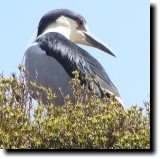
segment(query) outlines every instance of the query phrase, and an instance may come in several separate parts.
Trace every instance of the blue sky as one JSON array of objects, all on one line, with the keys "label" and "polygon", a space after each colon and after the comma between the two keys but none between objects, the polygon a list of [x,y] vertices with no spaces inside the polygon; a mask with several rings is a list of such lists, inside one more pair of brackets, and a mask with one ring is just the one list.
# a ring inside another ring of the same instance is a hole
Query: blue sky
[{"label": "blue sky", "polygon": [[122,100],[126,108],[134,104],[143,105],[143,101],[149,99],[150,93],[150,55],[149,16],[150,2],[146,0],[99,0],[101,1],[93,0],[42,0],[29,0],[25,1],[19,0],[1,0],[0,5],[0,17],[1,21],[0,26],[0,32],[1,36],[0,41],[0,72],[3,72],[5,76],[9,76],[13,72],[18,73],[17,65],[21,63],[24,52],[37,26],[42,15],[51,10],[59,8],[66,8],[77,12],[84,16],[87,22],[90,32],[107,45],[108,45],[117,57],[117,59],[99,50],[93,48],[81,46],[98,59],[103,66],[120,93]]}]

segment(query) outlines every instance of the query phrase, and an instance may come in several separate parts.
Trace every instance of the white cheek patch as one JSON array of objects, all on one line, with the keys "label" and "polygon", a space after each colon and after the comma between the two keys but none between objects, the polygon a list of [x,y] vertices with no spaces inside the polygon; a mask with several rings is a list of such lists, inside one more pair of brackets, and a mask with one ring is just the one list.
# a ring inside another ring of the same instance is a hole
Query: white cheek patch
[{"label": "white cheek patch", "polygon": [[51,24],[45,29],[45,31],[41,34],[45,34],[49,32],[57,32],[61,34],[67,38],[68,38],[69,40],[70,36],[71,29],[67,26],[62,25],[55,23]]},{"label": "white cheek patch", "polygon": [[43,34],[45,34],[49,32],[57,32],[61,34],[67,38],[68,39],[75,43],[78,43],[83,44],[85,39],[84,39],[82,31],[77,30],[77,26],[78,26],[76,22],[70,18],[63,16],[59,17],[56,21],[56,22],[53,23],[47,26],[48,27],[44,30]]},{"label": "white cheek patch", "polygon": [[76,29],[77,25],[74,20],[73,20],[70,18],[64,16],[60,16],[56,21],[56,24],[58,24],[62,26],[71,28],[72,29]]}]

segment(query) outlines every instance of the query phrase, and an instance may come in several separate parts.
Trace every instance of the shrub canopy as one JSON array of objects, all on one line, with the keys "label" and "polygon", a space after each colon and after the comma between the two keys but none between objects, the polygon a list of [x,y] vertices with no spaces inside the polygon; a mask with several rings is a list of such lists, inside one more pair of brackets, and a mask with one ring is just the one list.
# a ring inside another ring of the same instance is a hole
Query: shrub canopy
[{"label": "shrub canopy", "polygon": [[37,86],[34,82],[32,85],[41,91],[45,91],[49,100],[45,105],[41,102],[41,98],[37,99],[38,104],[37,106],[30,95],[32,93],[27,89],[25,80],[23,66],[19,67],[21,73],[18,77],[13,73],[8,79],[1,75],[0,78],[0,147],[2,149],[56,149],[150,149],[150,109],[149,111],[150,103],[145,101],[145,110],[138,106],[132,106],[125,111],[120,104],[116,101],[114,96],[111,96],[109,103],[106,96],[103,100],[96,97],[95,96],[94,92],[89,92],[86,86],[80,84],[78,76],[78,72],[75,71],[75,77],[71,82],[76,101],[74,105],[69,96],[64,97],[65,102],[64,106],[56,106],[54,103],[56,96],[52,91],[41,86]]}]

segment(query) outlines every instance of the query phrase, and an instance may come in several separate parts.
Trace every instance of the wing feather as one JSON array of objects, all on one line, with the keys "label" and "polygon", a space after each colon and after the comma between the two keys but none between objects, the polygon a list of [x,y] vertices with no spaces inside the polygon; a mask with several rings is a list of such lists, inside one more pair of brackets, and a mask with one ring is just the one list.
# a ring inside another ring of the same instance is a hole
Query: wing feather
[{"label": "wing feather", "polygon": [[52,32],[53,33],[49,33],[39,36],[36,41],[38,41],[40,45],[41,49],[45,51],[47,55],[57,59],[58,62],[62,64],[67,73],[72,77],[73,77],[72,71],[78,70],[83,81],[86,74],[90,77],[94,77],[97,76],[98,78],[98,83],[94,83],[98,90],[98,85],[103,88],[107,90],[108,92],[113,93],[119,96],[119,94],[116,88],[105,71],[101,64],[93,57],[90,54],[80,47],[72,42],[62,35],[58,33]]}]

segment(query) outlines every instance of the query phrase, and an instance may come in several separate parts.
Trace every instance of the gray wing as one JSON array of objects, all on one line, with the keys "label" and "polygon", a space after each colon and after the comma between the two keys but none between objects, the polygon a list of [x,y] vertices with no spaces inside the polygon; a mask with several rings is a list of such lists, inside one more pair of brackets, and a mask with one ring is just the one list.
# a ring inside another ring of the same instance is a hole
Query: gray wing
[{"label": "gray wing", "polygon": [[53,33],[48,33],[38,37],[36,41],[39,42],[41,48],[45,51],[47,55],[52,57],[56,59],[61,63],[68,74],[72,77],[73,77],[72,71],[78,70],[80,74],[81,79],[85,84],[86,82],[84,78],[86,74],[89,77],[98,77],[98,83],[94,83],[94,87],[95,85],[97,90],[101,87],[105,89],[110,93],[117,94],[115,95],[119,96],[119,93],[102,66],[98,61],[87,52],[86,51],[67,39],[67,38],[62,35],[58,33],[55,33],[51,32]]}]

